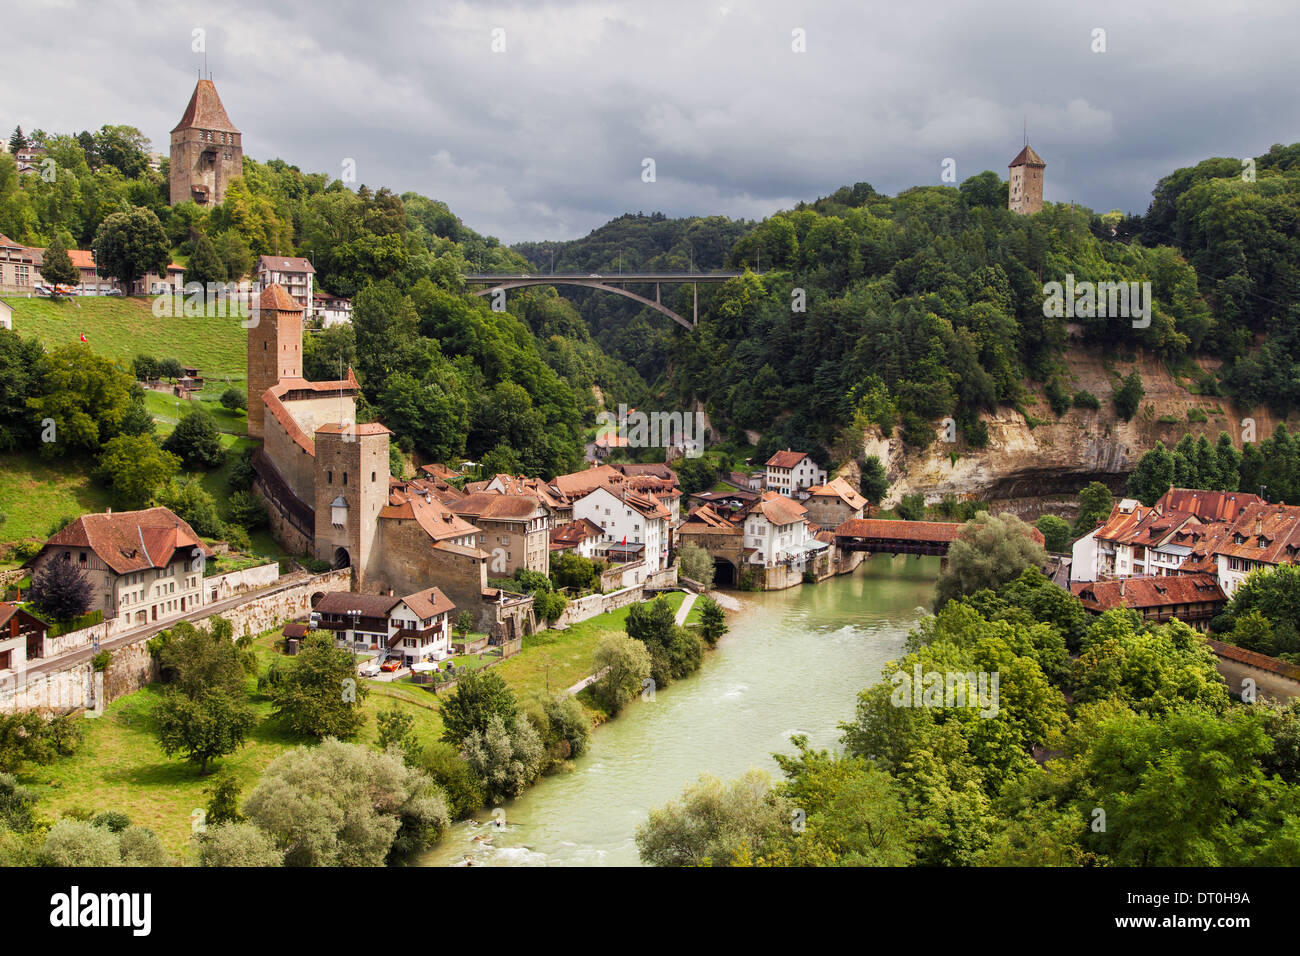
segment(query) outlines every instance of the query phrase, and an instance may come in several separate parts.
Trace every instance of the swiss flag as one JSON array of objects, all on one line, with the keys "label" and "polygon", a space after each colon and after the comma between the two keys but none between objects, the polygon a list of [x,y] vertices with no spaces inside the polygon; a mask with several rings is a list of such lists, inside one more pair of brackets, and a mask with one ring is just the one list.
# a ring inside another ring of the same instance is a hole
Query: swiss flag
[{"label": "swiss flag", "polygon": [[84,332],[80,334],[80,342],[84,343],[88,341],[87,337],[85,336]]}]

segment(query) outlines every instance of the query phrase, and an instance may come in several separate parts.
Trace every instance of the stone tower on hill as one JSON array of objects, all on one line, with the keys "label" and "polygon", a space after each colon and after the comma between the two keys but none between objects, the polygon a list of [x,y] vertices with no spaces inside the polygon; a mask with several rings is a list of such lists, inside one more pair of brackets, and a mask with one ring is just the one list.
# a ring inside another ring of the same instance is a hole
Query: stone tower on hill
[{"label": "stone tower on hill", "polygon": [[379,570],[375,546],[380,530],[380,513],[389,503],[390,470],[389,455],[389,430],[380,423],[357,424],[348,423],[323,424],[314,434],[316,466],[315,495],[315,552],[318,559],[330,562],[333,567],[354,567],[357,590],[364,590]]},{"label": "stone tower on hill", "polygon": [[241,135],[229,118],[211,80],[199,79],[182,119],[171,132],[170,149],[170,204],[175,205],[191,199],[201,206],[210,208],[223,202],[231,179],[243,175]]},{"label": "stone tower on hill", "polygon": [[271,285],[261,293],[257,301],[257,309],[249,320],[247,351],[248,398],[247,425],[249,437],[265,438],[265,414],[264,393],[282,380],[302,379],[302,322],[303,310],[280,285]]},{"label": "stone tower on hill", "polygon": [[1022,214],[1032,214],[1041,211],[1043,193],[1045,162],[1027,143],[1022,150],[1009,165],[1009,210]]}]

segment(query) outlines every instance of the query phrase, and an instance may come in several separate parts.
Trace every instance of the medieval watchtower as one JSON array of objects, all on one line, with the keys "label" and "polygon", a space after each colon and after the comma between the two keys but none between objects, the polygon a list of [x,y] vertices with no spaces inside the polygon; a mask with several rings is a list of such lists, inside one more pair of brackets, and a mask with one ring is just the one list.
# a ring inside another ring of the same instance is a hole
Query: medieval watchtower
[{"label": "medieval watchtower", "polygon": [[259,294],[256,307],[249,320],[247,347],[248,401],[247,420],[248,435],[253,438],[265,438],[265,407],[262,395],[282,379],[302,379],[302,309],[280,285],[272,285]]},{"label": "medieval watchtower", "polygon": [[1037,153],[1026,144],[1022,150],[1009,165],[1009,210],[1022,214],[1033,214],[1041,211],[1043,192],[1045,163]]},{"label": "medieval watchtower", "polygon": [[231,179],[242,175],[242,154],[241,134],[232,124],[210,79],[200,79],[180,121],[171,132],[170,147],[170,203],[174,205],[190,200],[209,208],[223,202]]},{"label": "medieval watchtower", "polygon": [[335,568],[354,567],[356,589],[364,590],[367,573],[373,569],[372,559],[379,525],[379,512],[389,504],[389,429],[378,423],[356,424],[345,422],[325,425],[317,429],[314,436],[315,458],[315,552],[318,559],[329,562]]}]

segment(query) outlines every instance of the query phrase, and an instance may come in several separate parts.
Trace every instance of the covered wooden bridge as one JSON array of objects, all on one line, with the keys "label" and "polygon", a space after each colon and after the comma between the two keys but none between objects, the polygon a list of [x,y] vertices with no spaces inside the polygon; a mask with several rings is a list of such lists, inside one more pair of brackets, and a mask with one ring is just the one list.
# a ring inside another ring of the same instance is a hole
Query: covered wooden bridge
[{"label": "covered wooden bridge", "polygon": [[833,530],[835,545],[842,552],[864,552],[895,555],[906,554],[946,556],[951,542],[956,538],[961,527],[960,523],[874,519],[848,519]]}]

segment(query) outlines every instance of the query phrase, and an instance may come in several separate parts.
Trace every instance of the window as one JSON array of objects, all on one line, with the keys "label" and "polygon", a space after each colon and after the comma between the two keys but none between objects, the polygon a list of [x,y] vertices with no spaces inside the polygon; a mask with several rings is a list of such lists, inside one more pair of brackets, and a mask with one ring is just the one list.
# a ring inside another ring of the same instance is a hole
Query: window
[{"label": "window", "polygon": [[327,484],[332,484],[332,470],[327,470]]},{"label": "window", "polygon": [[347,473],[345,470],[342,474],[342,483],[345,487],[348,483]]}]

